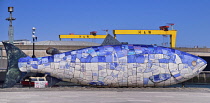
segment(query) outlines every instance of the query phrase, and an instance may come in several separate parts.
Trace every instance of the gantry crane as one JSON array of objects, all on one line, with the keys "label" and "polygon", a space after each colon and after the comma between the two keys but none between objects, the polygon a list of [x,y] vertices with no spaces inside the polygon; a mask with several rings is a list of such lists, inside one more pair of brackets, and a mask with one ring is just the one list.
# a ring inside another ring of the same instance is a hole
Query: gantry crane
[{"label": "gantry crane", "polygon": [[[171,48],[175,48],[176,44],[176,35],[177,31],[172,29],[173,30],[168,30],[169,26],[160,26],[160,30],[113,30],[114,37],[116,40],[116,35],[117,35],[121,34],[120,35],[124,34],[128,35],[129,34],[135,34],[139,35],[137,34],[144,35],[170,35],[170,46]],[[90,38],[95,39],[102,39],[106,38],[107,35],[96,35],[97,32],[93,31],[94,32],[90,32],[90,35],[76,35],[72,34],[68,35],[59,35],[60,41],[63,38],[83,38],[92,39]],[[172,27],[172,24],[168,24],[171,25]]]},{"label": "gantry crane", "polygon": [[70,39],[75,38],[83,38],[92,39],[90,38],[95,39],[102,39],[106,38],[107,35],[96,35],[97,32],[96,31],[92,31],[91,33],[90,31],[90,35],[75,35],[71,33],[68,35],[59,35],[59,38],[60,40],[64,38],[72,38]]}]

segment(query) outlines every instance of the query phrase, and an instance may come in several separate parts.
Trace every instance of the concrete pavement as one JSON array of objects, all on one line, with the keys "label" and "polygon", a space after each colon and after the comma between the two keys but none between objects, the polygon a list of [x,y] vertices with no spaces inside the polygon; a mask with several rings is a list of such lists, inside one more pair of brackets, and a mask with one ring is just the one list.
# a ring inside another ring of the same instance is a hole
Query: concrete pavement
[{"label": "concrete pavement", "polygon": [[10,88],[0,89],[0,103],[209,103],[210,99],[210,89],[208,88],[93,88],[87,87],[89,88],[81,87],[59,87],[57,88],[47,88],[43,89],[27,88]]}]

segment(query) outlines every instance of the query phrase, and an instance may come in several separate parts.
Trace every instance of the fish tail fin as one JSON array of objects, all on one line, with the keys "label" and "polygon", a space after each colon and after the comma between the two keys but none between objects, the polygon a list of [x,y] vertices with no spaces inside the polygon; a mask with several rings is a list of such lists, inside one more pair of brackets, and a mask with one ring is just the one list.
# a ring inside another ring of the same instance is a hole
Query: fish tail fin
[{"label": "fish tail fin", "polygon": [[18,65],[18,60],[23,57],[24,57],[28,56],[21,50],[17,47],[12,44],[4,42],[3,43],[3,44],[5,48],[7,56],[7,71],[5,81],[4,80],[3,88],[7,88],[12,87],[23,78],[23,76],[27,73],[23,73],[19,70]]}]

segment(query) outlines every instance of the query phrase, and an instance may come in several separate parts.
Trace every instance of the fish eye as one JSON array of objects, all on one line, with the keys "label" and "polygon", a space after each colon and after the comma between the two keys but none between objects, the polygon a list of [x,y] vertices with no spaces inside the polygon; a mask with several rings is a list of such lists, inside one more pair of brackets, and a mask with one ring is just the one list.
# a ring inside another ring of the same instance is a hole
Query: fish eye
[{"label": "fish eye", "polygon": [[195,66],[196,66],[197,62],[196,61],[192,61],[192,65]]}]

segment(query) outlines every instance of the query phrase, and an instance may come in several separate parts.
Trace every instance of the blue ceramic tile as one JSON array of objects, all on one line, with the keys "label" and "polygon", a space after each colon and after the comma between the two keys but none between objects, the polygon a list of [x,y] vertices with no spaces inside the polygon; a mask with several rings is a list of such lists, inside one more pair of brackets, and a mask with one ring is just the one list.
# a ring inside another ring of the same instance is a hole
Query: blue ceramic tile
[{"label": "blue ceramic tile", "polygon": [[86,72],[86,69],[85,68],[81,68],[80,71],[82,72]]},{"label": "blue ceramic tile", "polygon": [[153,71],[157,68],[153,68],[147,67],[145,71],[144,72],[144,73],[148,73]]},{"label": "blue ceramic tile", "polygon": [[130,50],[134,50],[134,49],[133,45],[128,45],[128,49]]},{"label": "blue ceramic tile", "polygon": [[173,75],[175,78],[181,76],[179,72],[178,74]]},{"label": "blue ceramic tile", "polygon": [[128,51],[128,45],[122,45],[122,49],[127,49]]},{"label": "blue ceramic tile", "polygon": [[98,56],[104,56],[108,53],[104,51],[100,51],[99,53],[98,51]]},{"label": "blue ceramic tile", "polygon": [[146,48],[149,46],[147,45],[140,45],[141,47]]},{"label": "blue ceramic tile", "polygon": [[42,57],[41,62],[42,60],[42,64],[47,63],[48,63],[48,57]]},{"label": "blue ceramic tile", "polygon": [[151,45],[147,45],[148,48],[153,48],[155,46]]},{"label": "blue ceramic tile", "polygon": [[82,54],[81,53],[77,53],[76,58],[80,59],[82,56]]},{"label": "blue ceramic tile", "polygon": [[169,74],[157,74],[159,75],[154,75],[148,78],[153,82],[156,83],[164,81],[169,79],[170,77],[171,79],[171,75]]},{"label": "blue ceramic tile", "polygon": [[149,54],[154,54],[154,48],[153,47],[149,47],[148,50]]},{"label": "blue ceramic tile", "polygon": [[156,47],[154,53],[157,54],[163,54],[162,49],[161,47]]},{"label": "blue ceramic tile", "polygon": [[93,76],[98,76],[98,74],[96,73],[92,73]]},{"label": "blue ceramic tile", "polygon": [[159,63],[169,63],[169,59],[159,59]]},{"label": "blue ceramic tile", "polygon": [[60,58],[60,54],[56,54],[55,53],[54,58],[58,59],[56,58]]},{"label": "blue ceramic tile", "polygon": [[34,69],[38,69],[38,65],[36,64],[31,64],[31,65]]},{"label": "blue ceramic tile", "polygon": [[113,78],[117,78],[118,76],[118,74],[114,74],[112,71],[111,75]]},{"label": "blue ceramic tile", "polygon": [[163,48],[162,50],[163,54],[166,54],[167,56],[168,52],[167,49]]},{"label": "blue ceramic tile", "polygon": [[133,50],[129,50],[128,53],[128,55],[134,55],[135,53],[135,51]]},{"label": "blue ceramic tile", "polygon": [[98,62],[106,62],[106,57],[104,56],[98,56]]},{"label": "blue ceramic tile", "polygon": [[141,46],[137,45],[132,46],[134,47],[134,50],[141,50]]},{"label": "blue ceramic tile", "polygon": [[39,65],[41,65],[42,64],[42,60],[40,60],[36,63]]},{"label": "blue ceramic tile", "polygon": [[32,61],[38,61],[42,58],[38,57],[40,58],[32,58]]},{"label": "blue ceramic tile", "polygon": [[118,60],[118,58],[116,54],[114,54],[113,59],[112,63],[113,62],[117,62]]},{"label": "blue ceramic tile", "polygon": [[114,46],[115,51],[117,52],[121,51],[121,47],[119,46]]},{"label": "blue ceramic tile", "polygon": [[100,50],[96,47],[91,47],[95,50],[95,52]]},{"label": "blue ceramic tile", "polygon": [[125,55],[122,51],[118,51],[117,53],[117,57],[120,58],[125,56]]},{"label": "blue ceramic tile", "polygon": [[91,60],[92,63],[94,63],[98,62],[98,57],[93,57]]},{"label": "blue ceramic tile", "polygon": [[81,69],[85,69],[85,63],[84,63],[82,64],[81,65]]},{"label": "blue ceramic tile", "polygon": [[111,46],[104,46],[104,50],[107,52],[113,52],[114,48]]},{"label": "blue ceramic tile", "polygon": [[103,50],[104,52],[104,46],[100,46],[99,48],[98,46],[99,51]]},{"label": "blue ceramic tile", "polygon": [[88,84],[90,85],[96,85],[101,86],[105,85],[104,82],[98,81],[93,81]]},{"label": "blue ceramic tile", "polygon": [[136,56],[136,62],[139,63],[144,63],[145,59],[144,55],[138,54],[134,55]]},{"label": "blue ceramic tile", "polygon": [[106,62],[113,62],[112,59],[112,55],[106,55]]},{"label": "blue ceramic tile", "polygon": [[110,68],[111,70],[115,70],[115,69],[118,65],[118,63],[108,63],[110,64]]},{"label": "blue ceramic tile", "polygon": [[95,52],[95,50],[91,48],[87,50],[89,51],[87,53],[91,54],[91,53]]},{"label": "blue ceramic tile", "polygon": [[181,51],[177,50],[175,50],[175,54],[180,55],[182,55]]},{"label": "blue ceramic tile", "polygon": [[155,55],[153,54],[149,54],[148,59],[150,60],[155,59]]},{"label": "blue ceramic tile", "polygon": [[82,58],[80,59],[81,63],[90,63],[92,58],[92,56],[88,55],[86,58]]},{"label": "blue ceramic tile", "polygon": [[76,55],[77,53],[77,51],[73,50],[72,52],[71,50],[71,55]]},{"label": "blue ceramic tile", "polygon": [[70,55],[71,55],[71,52],[65,52],[65,56]]},{"label": "blue ceramic tile", "polygon": [[143,84],[146,85],[148,84],[149,78],[143,78]]},{"label": "blue ceramic tile", "polygon": [[146,48],[142,48],[142,52],[144,53],[141,54],[149,54],[149,50]]},{"label": "blue ceramic tile", "polygon": [[82,53],[88,53],[88,49],[86,48],[82,50]]},{"label": "blue ceramic tile", "polygon": [[129,54],[128,53],[128,50],[126,49],[122,49],[122,53],[125,55]]},{"label": "blue ceramic tile", "polygon": [[29,62],[31,58],[32,57],[28,56],[24,58],[21,58],[17,61],[20,62]]},{"label": "blue ceramic tile", "polygon": [[48,61],[50,62],[54,62],[54,56],[48,56]]},{"label": "blue ceramic tile", "polygon": [[62,60],[67,60],[67,59],[66,55],[65,58],[64,56]]},{"label": "blue ceramic tile", "polygon": [[112,52],[106,52],[105,55],[112,55]]},{"label": "blue ceramic tile", "polygon": [[82,54],[83,50],[77,50],[77,54],[80,53],[78,54]]},{"label": "blue ceramic tile", "polygon": [[127,62],[130,63],[136,63],[136,60],[135,55],[128,55],[127,58]]},{"label": "blue ceramic tile", "polygon": [[71,62],[74,63],[76,62],[76,54],[72,55],[71,56]]},{"label": "blue ceramic tile", "polygon": [[102,70],[106,68],[100,65],[98,65],[98,70]]},{"label": "blue ceramic tile", "polygon": [[65,64],[65,69],[69,69],[70,68],[70,64],[68,63]]},{"label": "blue ceramic tile", "polygon": [[172,53],[175,53],[175,49],[170,48]]}]

